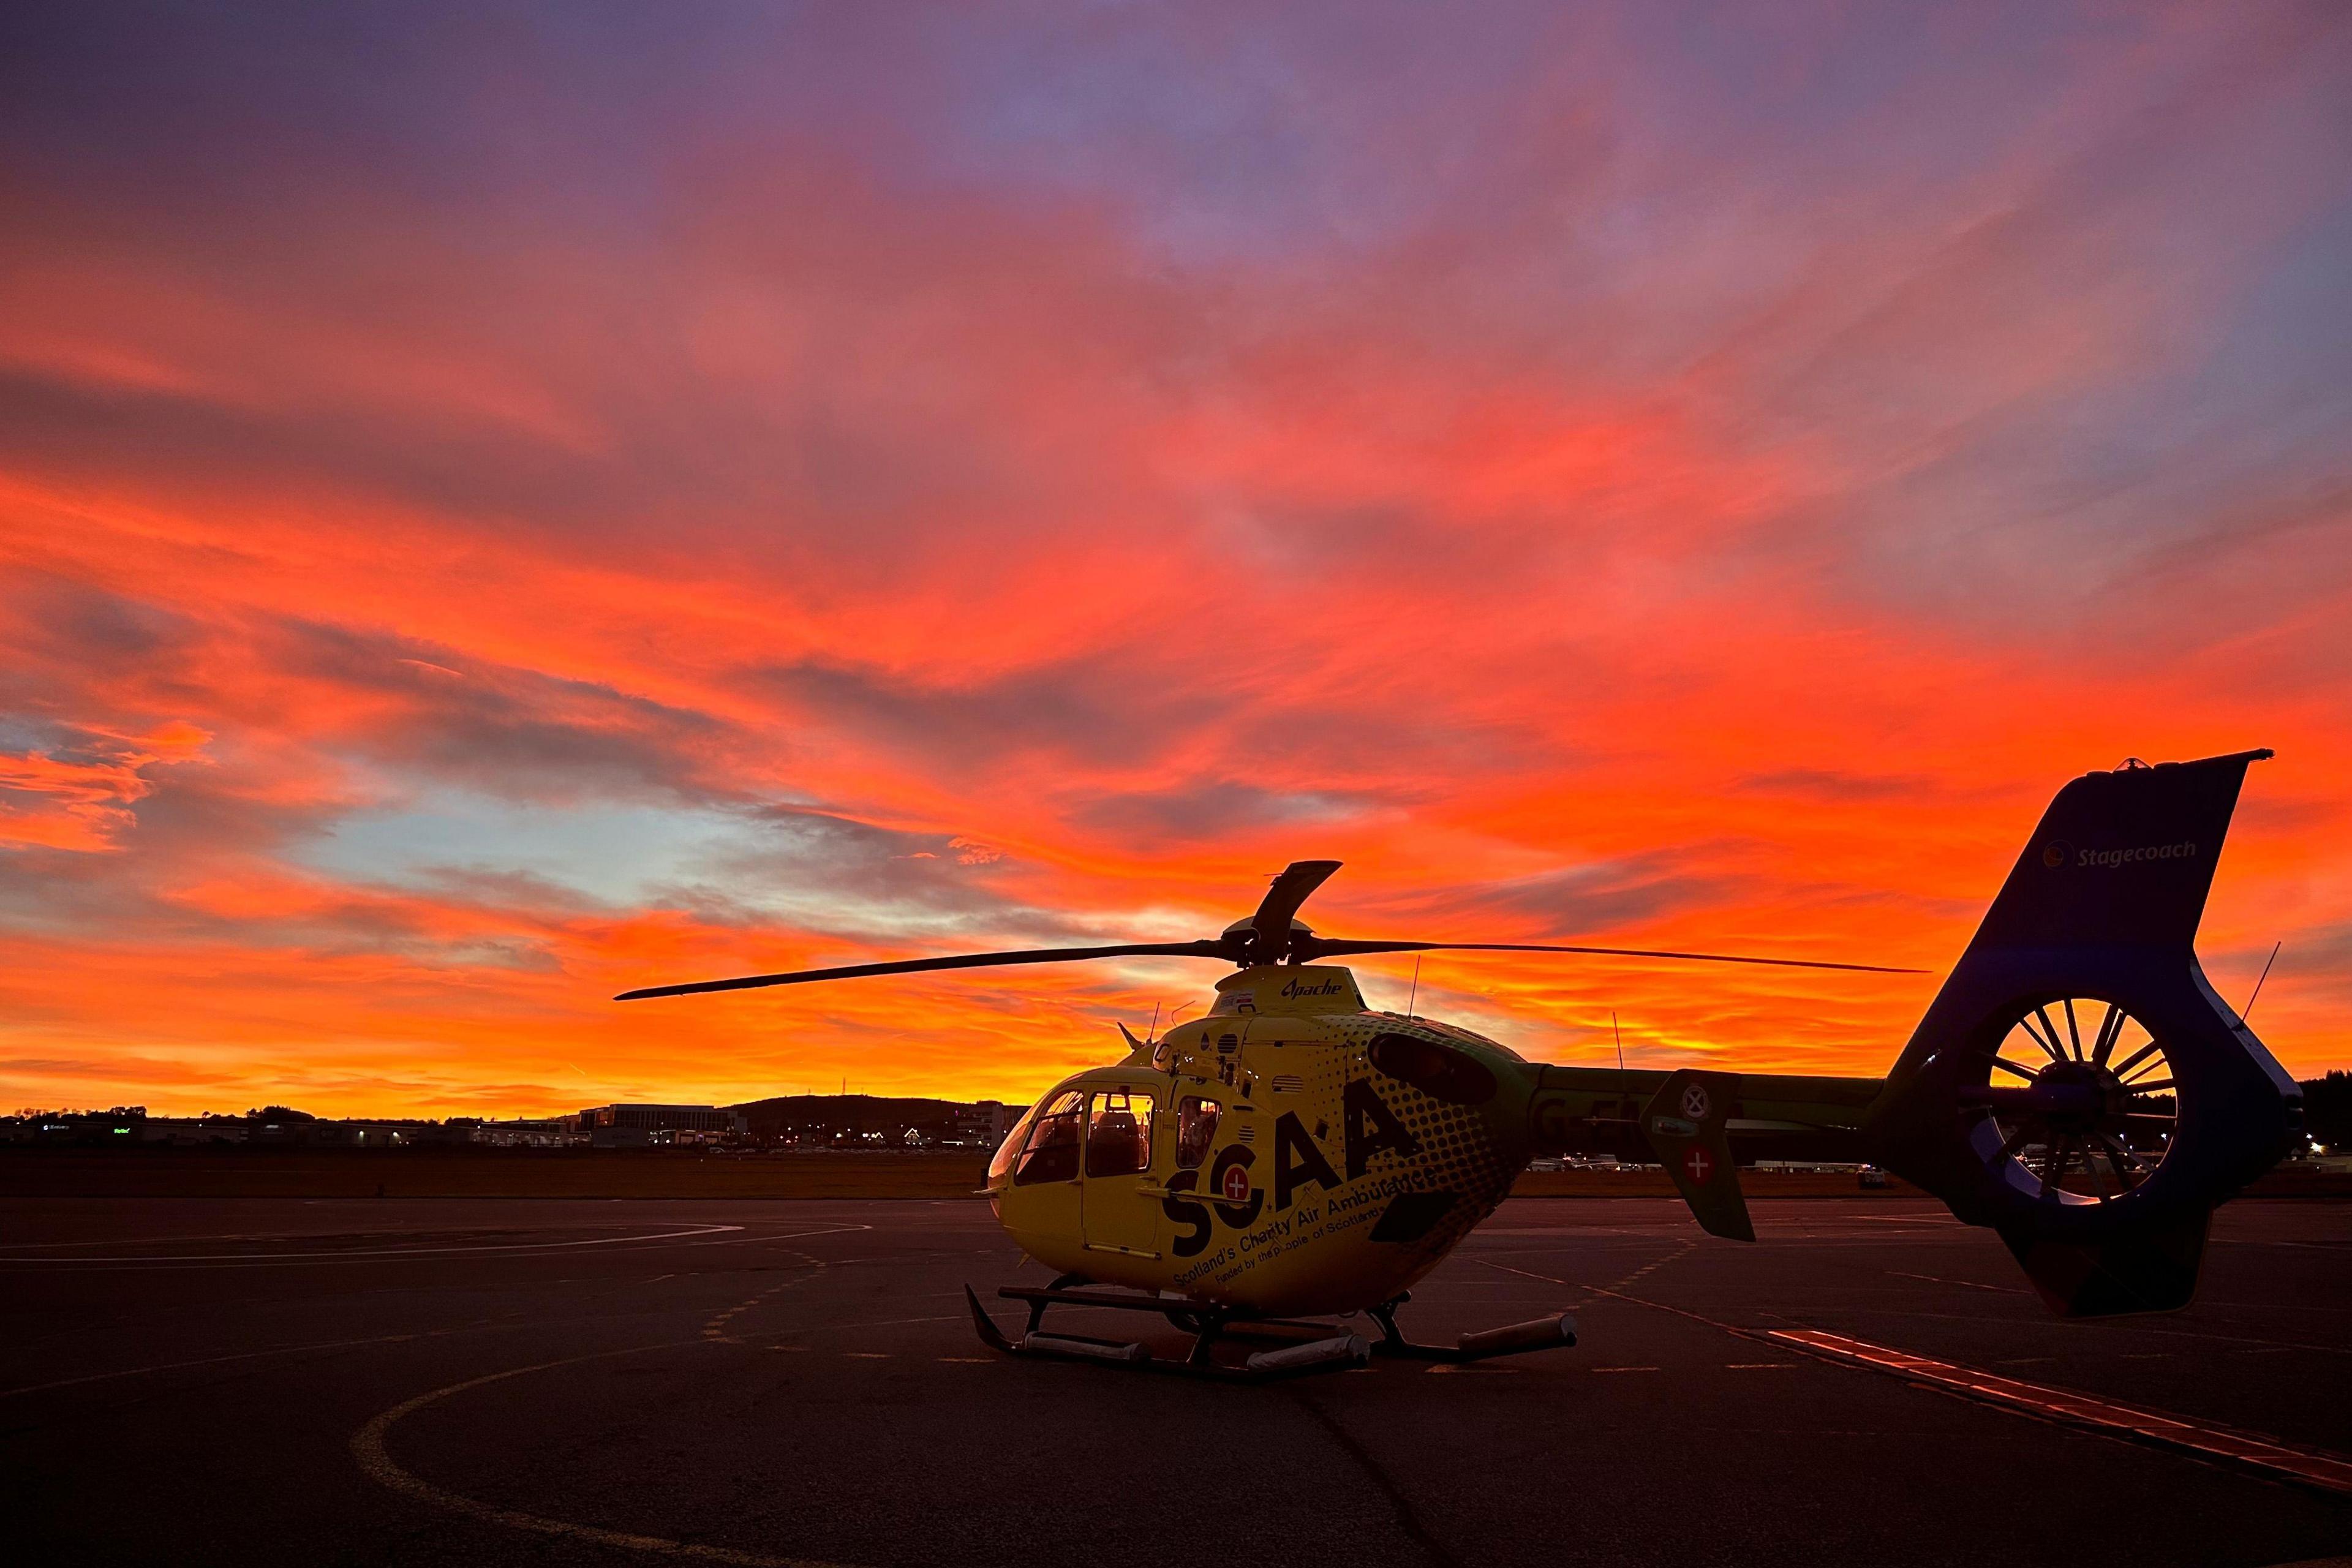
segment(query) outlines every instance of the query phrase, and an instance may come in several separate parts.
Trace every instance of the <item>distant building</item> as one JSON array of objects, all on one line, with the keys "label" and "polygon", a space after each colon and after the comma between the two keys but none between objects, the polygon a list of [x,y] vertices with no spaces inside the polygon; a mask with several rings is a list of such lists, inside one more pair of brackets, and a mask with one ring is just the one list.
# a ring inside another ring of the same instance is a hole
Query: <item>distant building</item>
[{"label": "distant building", "polygon": [[177,1117],[150,1117],[143,1122],[141,1131],[141,1142],[188,1147],[214,1144],[243,1144],[247,1140],[248,1129],[245,1117],[208,1115],[197,1118]]},{"label": "distant building", "polygon": [[411,1147],[420,1145],[462,1145],[472,1142],[475,1129],[470,1123],[455,1121],[439,1122],[403,1120],[320,1123],[310,1139],[314,1145],[338,1145],[370,1149]]},{"label": "distant building", "polygon": [[999,1144],[1025,1108],[1012,1107],[996,1100],[985,1100],[958,1110],[953,1116],[953,1136],[956,1142],[994,1148]]},{"label": "distant building", "polygon": [[716,1141],[723,1135],[745,1131],[745,1118],[732,1110],[709,1105],[617,1103],[583,1110],[562,1119],[567,1130],[586,1133],[593,1146],[600,1148],[658,1146]]},{"label": "distant building", "polygon": [[502,1121],[485,1121],[471,1129],[472,1142],[478,1145],[506,1148],[562,1148],[590,1145],[591,1136],[578,1129],[576,1117],[523,1118]]}]

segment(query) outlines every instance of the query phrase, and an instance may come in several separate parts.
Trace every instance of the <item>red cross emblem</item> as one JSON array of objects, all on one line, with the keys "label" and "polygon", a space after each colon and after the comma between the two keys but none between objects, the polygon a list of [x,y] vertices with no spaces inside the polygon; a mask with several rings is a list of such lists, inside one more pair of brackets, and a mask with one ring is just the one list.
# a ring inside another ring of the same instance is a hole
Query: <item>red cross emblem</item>
[{"label": "red cross emblem", "polygon": [[1712,1171],[1712,1161],[1704,1148],[1693,1147],[1685,1157],[1685,1168],[1690,1178],[1695,1184],[1704,1184]]},{"label": "red cross emblem", "polygon": [[1246,1169],[1238,1163],[1228,1167],[1222,1180],[1222,1190],[1226,1200],[1235,1204],[1245,1203],[1250,1194],[1249,1176]]}]

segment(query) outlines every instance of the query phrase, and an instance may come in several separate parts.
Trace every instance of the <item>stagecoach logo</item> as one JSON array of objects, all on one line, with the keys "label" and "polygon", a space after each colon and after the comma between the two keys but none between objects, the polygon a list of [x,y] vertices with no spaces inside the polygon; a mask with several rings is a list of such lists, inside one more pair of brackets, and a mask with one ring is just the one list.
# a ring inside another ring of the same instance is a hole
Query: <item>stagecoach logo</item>
[{"label": "stagecoach logo", "polygon": [[2053,840],[2045,847],[2042,857],[2044,866],[2053,868],[2069,864],[2081,868],[2110,868],[2153,861],[2195,858],[2199,847],[2193,840],[2117,849],[2076,849],[2063,840]]}]

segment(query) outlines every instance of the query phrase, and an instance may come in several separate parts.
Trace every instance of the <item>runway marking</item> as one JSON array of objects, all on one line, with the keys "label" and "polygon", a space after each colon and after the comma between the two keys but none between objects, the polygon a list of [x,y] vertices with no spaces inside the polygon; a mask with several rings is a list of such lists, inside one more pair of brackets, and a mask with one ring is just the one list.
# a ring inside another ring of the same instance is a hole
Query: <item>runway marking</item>
[{"label": "runway marking", "polygon": [[1874,1368],[1983,1403],[2026,1411],[2053,1420],[2232,1464],[2334,1492],[2352,1494],[2352,1458],[2318,1450],[2294,1447],[2270,1438],[2118,1403],[2078,1392],[2040,1385],[1817,1331],[1770,1331],[1770,1337],[1831,1360]]},{"label": "runway marking", "polygon": [[362,1472],[386,1488],[453,1512],[513,1529],[614,1548],[757,1568],[839,1568],[843,1565],[809,1559],[774,1556],[573,1523],[496,1506],[439,1488],[402,1468],[389,1454],[384,1438],[393,1426],[412,1413],[455,1394],[520,1376],[614,1357],[689,1347],[704,1342],[684,1341],[592,1353],[491,1373],[421,1394],[374,1416],[354,1434],[350,1446]]},{"label": "runway marking", "polygon": [[943,1323],[969,1323],[968,1314],[959,1314],[897,1320],[863,1321],[807,1324],[783,1329],[759,1331],[746,1337],[755,1339],[784,1335],[803,1335],[825,1332],[852,1331],[886,1327]]},{"label": "runway marking", "polygon": [[[446,1329],[341,1341],[278,1347],[94,1373],[0,1390],[0,1399],[100,1382],[183,1369],[220,1364],[278,1355],[404,1342],[414,1340],[445,1337],[457,1333],[480,1331],[496,1326],[481,1324],[478,1328]],[[778,1237],[745,1239],[786,1240],[856,1229],[867,1229],[871,1226],[846,1225],[790,1233]],[[794,1249],[791,1255],[803,1258],[822,1268],[822,1262]],[[813,1276],[802,1274],[785,1284],[794,1284]],[[741,1226],[718,1226],[716,1230],[734,1230]],[[652,1282],[677,1277],[667,1274]],[[799,1350],[807,1347],[771,1347]],[[683,1234],[709,1234],[706,1231]],[[730,1245],[703,1243],[695,1245]],[[909,1320],[919,1321],[940,1320]]]},{"label": "runway marking", "polygon": [[2335,1243],[2258,1238],[2216,1237],[2212,1240],[2219,1245],[2285,1247],[2305,1249],[2340,1250],[2352,1247],[2352,1243]]},{"label": "runway marking", "polygon": [[[694,1241],[684,1244],[685,1247],[704,1248],[730,1246],[750,1245],[873,1229],[872,1226],[855,1222],[821,1226],[814,1229],[792,1231],[775,1235],[751,1235],[732,1237],[723,1241]],[[740,1230],[744,1226],[730,1226],[725,1228]]]},{"label": "runway marking", "polygon": [[1583,1289],[1592,1294],[1611,1297],[1634,1304],[1687,1318],[1710,1327],[1743,1337],[1753,1338],[1750,1332],[1688,1310],[1664,1303],[1627,1295],[1616,1289],[1580,1284],[1481,1259],[1485,1267],[1573,1289]]},{"label": "runway marking", "polygon": [[[401,1342],[429,1336],[419,1332],[281,1347],[88,1374],[36,1384],[0,1389],[0,1399],[98,1382],[194,1367],[212,1365],[275,1355]],[[436,1331],[431,1337],[466,1331]]]},{"label": "runway marking", "polygon": [[[2255,1345],[2279,1351],[2293,1351],[2316,1354],[2352,1356],[2352,1346],[2323,1344],[2306,1342],[2276,1342],[2243,1335],[2157,1326],[2148,1322],[2133,1322],[2127,1330],[2133,1334],[2166,1338],[2185,1338],[2230,1345]],[[1912,1310],[1884,1309],[1880,1315],[1936,1321],[1963,1322],[1980,1325],[1986,1321],[1979,1315],[1933,1312]],[[2120,1326],[2111,1331],[2126,1331]]]},{"label": "runway marking", "polygon": [[737,1317],[778,1294],[809,1279],[827,1267],[825,1261],[796,1249],[788,1249],[788,1256],[799,1258],[808,1266],[808,1272],[796,1275],[731,1307],[722,1310],[705,1321],[699,1337],[706,1342],[740,1342],[726,1331],[729,1324]]},{"label": "runway marking", "polygon": [[282,1232],[172,1234],[129,1237],[110,1237],[93,1240],[16,1243],[0,1248],[0,1258],[32,1249],[47,1249],[160,1243],[187,1243],[215,1240],[255,1240],[290,1241],[302,1239],[300,1233],[289,1233]]},{"label": "runway marking", "polygon": [[704,1236],[743,1230],[740,1225],[706,1225],[676,1231],[558,1242],[540,1242],[483,1246],[358,1249],[326,1253],[163,1255],[98,1258],[60,1258],[0,1256],[0,1265],[60,1265],[101,1272],[121,1265],[189,1263],[222,1267],[283,1262],[301,1264],[335,1263],[358,1260],[495,1253],[551,1251]]},{"label": "runway marking", "polygon": [[1990,1292],[2023,1296],[2029,1293],[2018,1289],[1989,1285],[1971,1280],[1894,1270],[1885,1270],[1891,1276],[1950,1285],[1956,1285]]},{"label": "runway marking", "polygon": [[1798,1363],[1787,1362],[1740,1363],[1726,1363],[1726,1370],[1768,1370],[1794,1369]]},{"label": "runway marking", "polygon": [[[2352,1492],[2352,1459],[2317,1450],[2299,1450],[2271,1439],[2147,1411],[1936,1362],[1813,1331],[1761,1331],[1739,1327],[1671,1305],[1487,1262],[1486,1267],[1599,1294],[1683,1317],[1739,1337],[1781,1342],[1831,1359],[1896,1373],[1920,1384],[2002,1407],[2025,1410],[2126,1440],[2138,1440],[2205,1458],[2230,1460],[2283,1478],[2337,1491]],[[2004,1388],[2028,1392],[2015,1398],[1994,1391]],[[1950,1377],[1940,1381],[1924,1369],[1940,1369]],[[1832,1345],[1853,1347],[1853,1351],[1832,1350]]]},{"label": "runway marking", "polygon": [[893,1354],[887,1352],[838,1352],[847,1359],[896,1359]]},{"label": "runway marking", "polygon": [[1596,1373],[1653,1373],[1662,1370],[1657,1366],[1594,1366],[1587,1369]]}]

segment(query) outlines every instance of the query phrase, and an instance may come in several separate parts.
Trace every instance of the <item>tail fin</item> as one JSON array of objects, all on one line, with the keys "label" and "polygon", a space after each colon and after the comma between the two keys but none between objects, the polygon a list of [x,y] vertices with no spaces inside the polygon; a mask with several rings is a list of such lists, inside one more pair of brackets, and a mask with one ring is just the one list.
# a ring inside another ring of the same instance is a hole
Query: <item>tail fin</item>
[{"label": "tail fin", "polygon": [[1967,951],[2117,943],[2189,953],[2247,766],[2273,754],[2266,749],[2184,763],[2127,764],[2113,773],[2095,773],[2073,780],[2054,797]]},{"label": "tail fin", "polygon": [[2277,1161],[2300,1124],[2300,1090],[2202,975],[2192,943],[2246,768],[2267,750],[2086,775],[2065,785],[2048,808],[1973,939],[1914,1034],[1864,1126],[1874,1159],[1943,1198],[1962,1220],[1996,1228],[2052,1306],[2073,1316],[2175,1308],[2191,1297],[2210,1211]]},{"label": "tail fin", "polygon": [[1740,1085],[1740,1075],[1684,1068],[1672,1073],[1643,1109],[1641,1128],[1681,1195],[1705,1231],[1729,1239],[1751,1242],[1757,1239],[1738,1177],[1736,1161],[1724,1129]]}]

